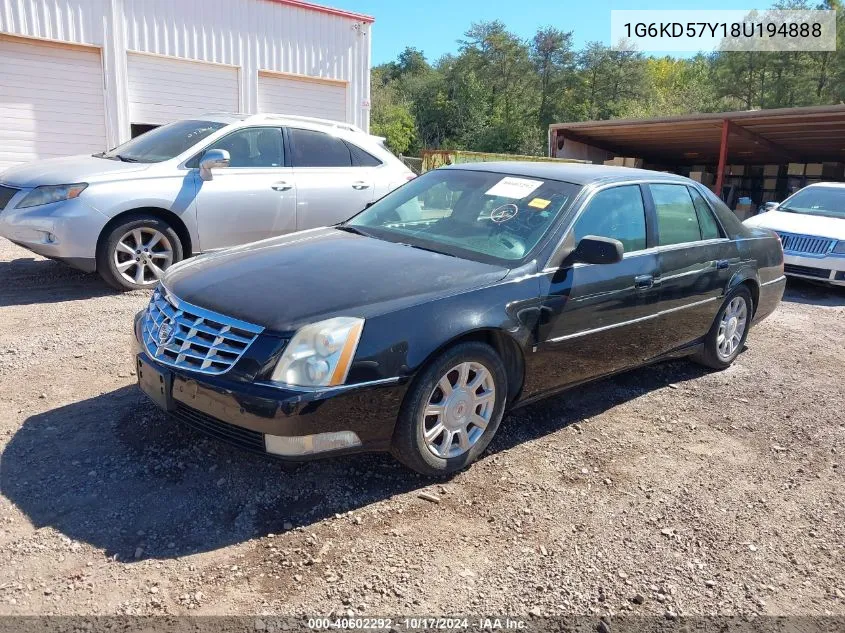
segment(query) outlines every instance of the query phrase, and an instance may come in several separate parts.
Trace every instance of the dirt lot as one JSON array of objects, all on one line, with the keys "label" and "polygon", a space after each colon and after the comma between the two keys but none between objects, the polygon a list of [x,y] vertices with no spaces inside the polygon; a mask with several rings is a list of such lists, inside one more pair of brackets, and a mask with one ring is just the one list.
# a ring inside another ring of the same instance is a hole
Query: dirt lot
[{"label": "dirt lot", "polygon": [[[115,295],[97,279],[41,259],[0,239],[0,428],[2,493],[0,527],[0,614],[256,614],[399,613],[598,614],[845,614],[845,292],[791,283],[781,309],[751,333],[747,349],[729,371],[711,374],[688,362],[672,362],[603,381],[509,415],[484,460],[445,484],[433,484],[405,471],[386,456],[367,456],[288,467],[219,444],[169,421],[138,393],[130,361],[130,317],[147,303],[145,293]],[[434,494],[439,502],[419,498],[422,492]]]}]

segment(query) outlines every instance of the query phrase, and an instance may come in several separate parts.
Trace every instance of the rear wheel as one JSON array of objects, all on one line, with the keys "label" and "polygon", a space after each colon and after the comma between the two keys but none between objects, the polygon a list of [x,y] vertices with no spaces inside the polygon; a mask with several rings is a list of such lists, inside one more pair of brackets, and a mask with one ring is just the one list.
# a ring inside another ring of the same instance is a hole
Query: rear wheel
[{"label": "rear wheel", "polygon": [[403,464],[425,475],[432,476],[451,474],[472,463],[487,448],[503,417],[507,386],[503,364],[494,350],[486,344],[473,342],[458,345],[447,351],[427,367],[417,378],[407,393],[401,409],[394,438],[394,454]]},{"label": "rear wheel", "polygon": [[111,230],[99,246],[97,257],[98,271],[105,281],[117,289],[126,290],[149,288],[157,283],[167,268],[183,258],[183,248],[176,232],[166,221],[151,215],[132,215]]},{"label": "rear wheel", "polygon": [[719,370],[727,368],[732,364],[743,348],[750,326],[753,313],[753,304],[751,294],[747,287],[741,286],[729,294],[716,317],[712,326],[705,338],[703,350],[694,356],[694,360],[706,366]]}]

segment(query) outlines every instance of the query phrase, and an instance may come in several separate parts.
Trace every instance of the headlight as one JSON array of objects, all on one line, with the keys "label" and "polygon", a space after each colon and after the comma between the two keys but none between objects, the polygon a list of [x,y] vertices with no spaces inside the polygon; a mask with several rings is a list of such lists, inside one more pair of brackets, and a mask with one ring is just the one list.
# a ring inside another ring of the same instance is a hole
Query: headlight
[{"label": "headlight", "polygon": [[294,336],[286,348],[271,377],[273,381],[296,386],[314,387],[339,385],[344,383],[351,365],[364,324],[364,319],[349,317],[337,317],[303,327]]},{"label": "headlight", "polygon": [[88,187],[87,183],[78,183],[74,184],[62,185],[40,186],[34,189],[17,204],[15,208],[24,208],[38,206],[55,202],[76,198]]},{"label": "headlight", "polygon": [[845,255],[845,240],[839,240],[831,252],[834,254]]}]

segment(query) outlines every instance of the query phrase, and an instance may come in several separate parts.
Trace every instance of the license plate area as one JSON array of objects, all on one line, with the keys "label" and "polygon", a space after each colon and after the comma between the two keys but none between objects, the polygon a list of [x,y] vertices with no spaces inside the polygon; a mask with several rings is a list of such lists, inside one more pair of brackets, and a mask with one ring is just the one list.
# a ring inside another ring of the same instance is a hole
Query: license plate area
[{"label": "license plate area", "polygon": [[168,371],[160,371],[156,368],[139,357],[137,363],[138,383],[141,390],[161,408],[166,411],[171,411],[174,407],[172,392],[173,374]]}]

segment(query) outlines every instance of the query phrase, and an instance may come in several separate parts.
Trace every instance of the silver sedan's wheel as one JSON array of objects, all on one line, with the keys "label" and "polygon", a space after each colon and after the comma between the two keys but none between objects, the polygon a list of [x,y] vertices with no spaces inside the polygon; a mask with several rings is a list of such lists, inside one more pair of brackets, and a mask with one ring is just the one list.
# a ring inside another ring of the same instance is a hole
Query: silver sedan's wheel
[{"label": "silver sedan's wheel", "polygon": [[717,352],[721,360],[730,361],[743,339],[748,321],[748,307],[743,296],[736,296],[727,304],[720,322],[717,337]]},{"label": "silver sedan's wheel", "polygon": [[429,396],[428,403],[423,412],[421,423],[426,446],[436,456],[443,459],[453,458],[468,452],[478,441],[484,433],[493,416],[496,402],[496,389],[492,374],[485,366],[477,362],[464,362],[451,369],[442,376]]},{"label": "silver sedan's wheel", "polygon": [[150,227],[138,227],[126,232],[118,240],[113,253],[113,257],[115,269],[126,282],[140,286],[156,284],[167,268],[173,263],[174,257],[173,247],[166,235],[157,229]]}]

